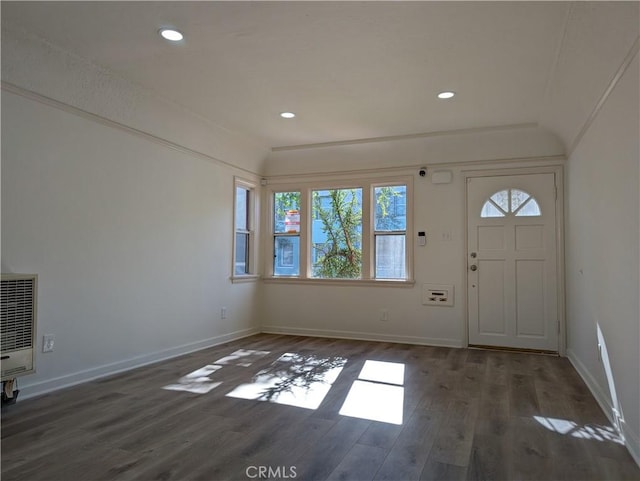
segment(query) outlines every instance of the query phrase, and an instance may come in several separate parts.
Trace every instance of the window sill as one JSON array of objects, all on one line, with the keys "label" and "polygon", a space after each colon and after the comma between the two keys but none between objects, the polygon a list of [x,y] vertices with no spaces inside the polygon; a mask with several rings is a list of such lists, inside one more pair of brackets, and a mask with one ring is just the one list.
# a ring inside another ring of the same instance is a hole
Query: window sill
[{"label": "window sill", "polygon": [[241,276],[231,276],[230,279],[232,283],[241,283],[256,282],[261,279],[259,275],[243,275]]},{"label": "window sill", "polygon": [[365,279],[338,279],[286,277],[266,277],[262,279],[267,283],[282,284],[300,284],[319,285],[338,286],[379,287],[410,288],[415,285],[415,280],[387,280]]}]

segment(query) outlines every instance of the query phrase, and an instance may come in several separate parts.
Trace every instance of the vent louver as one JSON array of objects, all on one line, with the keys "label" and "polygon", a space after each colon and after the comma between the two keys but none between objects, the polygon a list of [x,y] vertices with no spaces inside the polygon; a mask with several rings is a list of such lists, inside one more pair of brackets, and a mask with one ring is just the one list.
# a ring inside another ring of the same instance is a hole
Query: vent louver
[{"label": "vent louver", "polygon": [[1,351],[6,351],[33,347],[33,335],[34,305],[33,301],[34,287],[34,279],[21,279],[17,280],[2,280],[1,289],[0,346]]}]

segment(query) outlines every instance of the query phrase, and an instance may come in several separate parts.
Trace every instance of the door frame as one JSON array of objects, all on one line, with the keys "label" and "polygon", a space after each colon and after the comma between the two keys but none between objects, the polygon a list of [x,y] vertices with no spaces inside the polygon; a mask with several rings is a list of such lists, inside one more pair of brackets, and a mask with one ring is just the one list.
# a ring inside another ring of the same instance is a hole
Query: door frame
[{"label": "door frame", "polygon": [[541,166],[537,167],[463,170],[462,174],[464,182],[463,194],[464,198],[464,251],[463,255],[465,259],[463,280],[464,292],[464,333],[463,342],[465,346],[469,347],[469,305],[468,278],[469,274],[467,253],[469,249],[468,242],[468,222],[469,218],[467,188],[468,179],[483,177],[493,177],[519,175],[553,173],[555,177],[556,193],[555,211],[556,217],[556,241],[557,305],[559,325],[558,340],[558,355],[566,357],[566,327],[565,272],[564,237],[564,178],[562,165],[553,165],[551,166]]}]

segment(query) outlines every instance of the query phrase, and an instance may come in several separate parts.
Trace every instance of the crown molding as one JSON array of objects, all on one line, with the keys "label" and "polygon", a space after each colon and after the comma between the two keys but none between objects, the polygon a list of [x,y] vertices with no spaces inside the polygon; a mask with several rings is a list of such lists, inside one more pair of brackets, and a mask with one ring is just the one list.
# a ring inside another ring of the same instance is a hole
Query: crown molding
[{"label": "crown molding", "polygon": [[567,153],[567,157],[571,156],[594,121],[607,100],[635,58],[640,50],[640,36],[638,36],[628,52],[620,66],[614,75],[578,133],[572,142]]},{"label": "crown molding", "polygon": [[539,127],[538,122],[525,123],[483,127],[448,130],[389,136],[356,139],[318,143],[293,145],[287,146],[272,147],[271,151],[275,152],[297,150],[312,149],[328,147],[343,146],[370,143],[396,141],[434,137],[471,134],[535,128]]},{"label": "crown molding", "polygon": [[1,91],[5,91],[36,102],[61,110],[65,112],[100,124],[105,126],[119,130],[189,156],[217,164],[255,177],[259,177],[260,173],[238,166],[208,154],[190,148],[183,145],[160,137],[144,131],[104,117],[32,91],[3,80],[0,84]]}]

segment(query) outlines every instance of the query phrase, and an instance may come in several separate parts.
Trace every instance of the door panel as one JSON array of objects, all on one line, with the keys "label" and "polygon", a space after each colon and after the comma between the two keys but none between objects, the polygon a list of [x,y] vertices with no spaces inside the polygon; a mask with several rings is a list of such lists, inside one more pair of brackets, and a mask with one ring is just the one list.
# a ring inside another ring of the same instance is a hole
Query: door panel
[{"label": "door panel", "polygon": [[544,260],[516,260],[516,295],[517,317],[517,335],[522,336],[535,336],[540,337],[545,335],[544,329],[545,325],[538,320],[544,319],[544,304],[539,301],[544,299]]},{"label": "door panel", "polygon": [[533,225],[529,226],[521,225],[516,225],[515,236],[516,234],[516,243],[515,248],[519,251],[535,249],[544,249],[544,226],[540,225]]},{"label": "door panel", "polygon": [[477,226],[478,234],[478,248],[484,250],[498,250],[502,251],[504,249],[505,241],[505,232],[504,226]]},{"label": "door panel", "polygon": [[480,289],[482,289],[482,299],[492,299],[492,302],[484,302],[479,306],[478,315],[478,331],[483,334],[492,335],[499,335],[503,336],[507,335],[505,319],[505,312],[506,308],[504,300],[505,287],[504,282],[505,260],[482,260],[478,262],[479,270],[478,274]]},{"label": "door panel", "polygon": [[469,344],[553,351],[558,351],[557,275],[555,175],[551,173],[467,178],[468,288],[468,314]]}]

